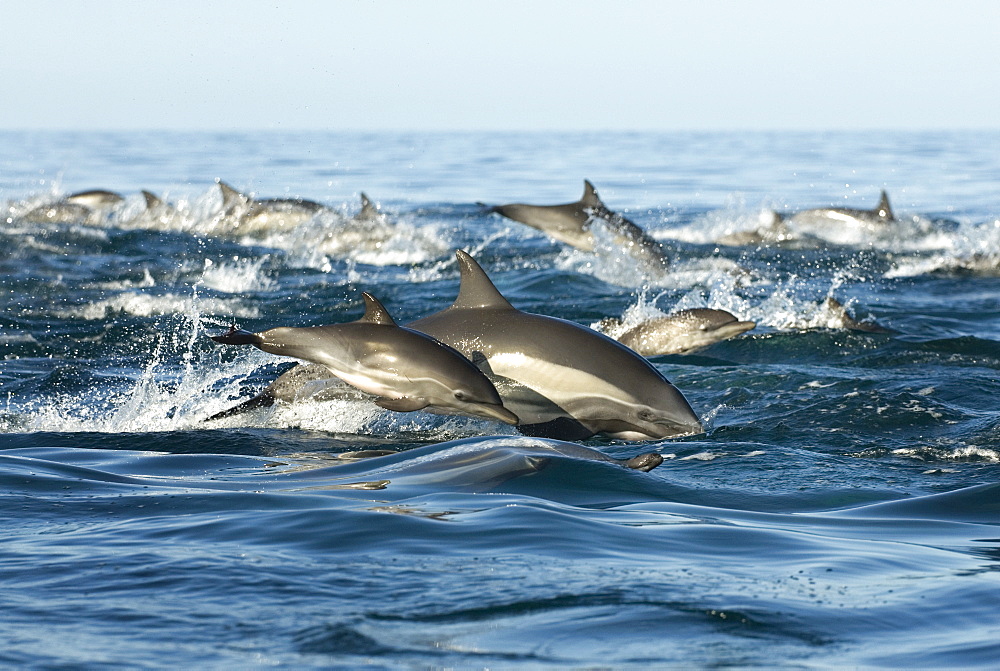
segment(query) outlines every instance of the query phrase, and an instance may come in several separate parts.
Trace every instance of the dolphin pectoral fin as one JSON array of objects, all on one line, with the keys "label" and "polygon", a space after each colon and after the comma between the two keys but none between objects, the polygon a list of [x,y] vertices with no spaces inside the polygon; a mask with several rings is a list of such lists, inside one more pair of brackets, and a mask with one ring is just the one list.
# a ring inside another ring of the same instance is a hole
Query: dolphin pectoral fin
[{"label": "dolphin pectoral fin", "polygon": [[237,329],[234,324],[227,333],[216,336],[211,336],[211,339],[218,343],[234,345],[253,344],[257,344],[262,341],[259,335],[241,329]]},{"label": "dolphin pectoral fin", "polygon": [[655,452],[651,452],[638,455],[626,461],[623,465],[628,468],[644,472],[648,472],[660,465],[664,459],[661,454]]},{"label": "dolphin pectoral fin", "polygon": [[428,402],[424,399],[420,398],[404,397],[396,399],[391,399],[383,397],[374,399],[375,404],[386,409],[398,412],[410,412],[420,410],[428,406]]}]

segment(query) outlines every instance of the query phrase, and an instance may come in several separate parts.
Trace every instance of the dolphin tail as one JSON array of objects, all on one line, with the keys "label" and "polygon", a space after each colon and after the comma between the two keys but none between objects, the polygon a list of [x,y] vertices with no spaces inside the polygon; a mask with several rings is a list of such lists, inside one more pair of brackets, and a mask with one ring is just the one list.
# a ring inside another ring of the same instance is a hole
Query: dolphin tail
[{"label": "dolphin tail", "polygon": [[256,345],[264,341],[258,334],[239,329],[238,330],[234,324],[227,333],[216,336],[211,336],[212,340],[221,344],[236,345],[252,344]]},{"label": "dolphin tail", "polygon": [[276,400],[267,390],[259,395],[230,408],[212,415],[202,421],[210,421],[224,418],[250,411],[255,409],[273,406]]}]

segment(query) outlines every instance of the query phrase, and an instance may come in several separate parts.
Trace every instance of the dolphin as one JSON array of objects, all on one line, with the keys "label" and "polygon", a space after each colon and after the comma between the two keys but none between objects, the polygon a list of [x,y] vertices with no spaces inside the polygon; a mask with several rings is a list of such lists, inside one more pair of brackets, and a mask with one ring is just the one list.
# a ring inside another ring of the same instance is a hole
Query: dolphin
[{"label": "dolphin", "polygon": [[584,180],[584,193],[579,201],[558,205],[542,206],[517,203],[495,206],[491,211],[539,230],[557,240],[586,252],[593,252],[595,248],[594,223],[599,220],[607,227],[615,242],[633,256],[653,265],[665,268],[669,263],[666,253],[661,244],[649,236],[637,225],[625,217],[608,209],[601,200],[591,182]]},{"label": "dolphin", "polygon": [[[625,331],[616,337],[618,341],[644,356],[652,356],[672,354],[689,354],[713,344],[753,329],[757,324],[752,321],[741,321],[726,310],[697,308],[679,311],[666,316],[645,321]],[[605,319],[597,327],[604,333],[621,327],[621,321],[616,319]]]},{"label": "dolphin", "polygon": [[896,333],[893,329],[886,328],[874,322],[859,321],[850,315],[844,305],[836,299],[831,296],[824,301],[823,308],[829,316],[829,325],[832,327],[871,333],[886,334]]},{"label": "dolphin", "polygon": [[717,244],[729,246],[760,246],[787,243],[796,238],[781,214],[772,210],[766,210],[760,214],[760,225],[753,229],[729,232],[716,239]]},{"label": "dolphin", "polygon": [[217,342],[237,345],[250,344],[266,352],[298,358],[325,366],[332,375],[375,397],[375,403],[386,409],[402,412],[421,410],[439,414],[459,414],[497,420],[514,425],[519,419],[504,407],[497,391],[487,377],[468,360],[453,349],[422,333],[398,326],[378,300],[364,292],[366,308],[364,316],[355,322],[302,328],[278,327],[257,334],[233,328],[227,333],[211,338]]},{"label": "dolphin", "polygon": [[65,197],[63,200],[67,202],[86,206],[92,209],[107,209],[115,206],[122,202],[124,199],[120,194],[106,190],[97,189],[77,192]]},{"label": "dolphin", "polygon": [[827,226],[842,224],[878,229],[896,221],[890,205],[886,191],[882,189],[878,205],[871,209],[860,209],[832,207],[809,209],[790,214],[782,214],[781,217],[788,220],[793,224],[808,226]]},{"label": "dolphin", "polygon": [[34,223],[76,223],[99,224],[107,212],[121,203],[124,199],[121,195],[110,191],[96,189],[73,193],[57,201],[37,206],[25,213],[19,218]]},{"label": "dolphin", "polygon": [[604,335],[576,323],[517,310],[502,295],[476,261],[466,251],[456,251],[461,274],[459,295],[449,308],[408,324],[409,328],[424,332],[464,353],[494,381],[506,407],[519,416],[521,433],[554,438],[581,439],[597,434],[629,440],[646,440],[702,433],[700,421],[682,394],[651,364],[629,348]]},{"label": "dolphin", "polygon": [[206,421],[224,418],[259,408],[269,407],[278,402],[293,403],[300,400],[309,399],[315,401],[322,401],[343,398],[357,398],[363,395],[337,377],[332,377],[329,369],[323,364],[303,362],[295,365],[283,373],[256,396],[235,406],[208,417]]},{"label": "dolphin", "polygon": [[[490,436],[429,445],[401,451],[373,450],[340,454],[331,457],[332,464],[324,467],[298,471],[289,475],[299,491],[313,487],[318,489],[394,490],[409,497],[407,490],[414,487],[419,490],[449,488],[471,491],[489,491],[502,484],[520,477],[533,475],[560,462],[587,461],[643,472],[650,472],[665,460],[658,452],[645,452],[630,458],[615,458],[591,447],[561,441],[509,436]],[[391,504],[377,508],[382,511],[409,514],[445,515]]]},{"label": "dolphin", "polygon": [[281,198],[255,199],[239,191],[219,179],[217,182],[223,198],[222,212],[216,216],[216,227],[236,233],[259,233],[271,230],[290,230],[300,224],[310,220],[318,213],[325,209],[320,203],[300,198]]}]

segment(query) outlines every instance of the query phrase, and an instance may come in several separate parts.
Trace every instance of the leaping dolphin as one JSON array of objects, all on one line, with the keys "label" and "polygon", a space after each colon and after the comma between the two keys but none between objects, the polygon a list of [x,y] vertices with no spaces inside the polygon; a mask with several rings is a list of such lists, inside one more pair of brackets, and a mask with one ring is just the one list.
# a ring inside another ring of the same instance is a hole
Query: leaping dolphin
[{"label": "leaping dolphin", "polygon": [[457,351],[420,332],[397,326],[380,302],[368,293],[363,293],[366,309],[364,316],[355,322],[302,328],[278,327],[257,334],[233,328],[227,333],[212,337],[216,342],[239,345],[250,344],[266,352],[298,358],[325,366],[331,374],[362,391],[375,396],[375,403],[386,409],[402,412],[421,410],[439,414],[460,414],[499,420],[508,424],[517,424],[519,418],[504,407],[496,389],[485,375]]},{"label": "leaping dolphin", "polygon": [[461,274],[459,295],[449,308],[411,323],[407,327],[429,334],[466,355],[494,381],[506,407],[519,416],[521,433],[567,439],[582,439],[599,433],[627,440],[647,440],[702,433],[700,421],[682,394],[649,362],[617,341],[571,321],[518,311],[502,295],[476,261],[466,251],[456,251]]},{"label": "leaping dolphin", "polygon": [[838,224],[858,225],[873,228],[879,228],[896,221],[890,205],[886,191],[882,189],[878,205],[871,209],[838,208],[834,207],[809,209],[790,214],[780,215],[793,224],[809,226],[828,226]]},{"label": "leaping dolphin", "polygon": [[219,179],[217,182],[223,198],[222,212],[216,218],[216,227],[238,233],[258,233],[270,230],[289,230],[311,219],[325,207],[319,203],[301,198],[279,198],[255,199],[239,191]]},{"label": "leaping dolphin", "polygon": [[634,257],[665,268],[669,263],[666,253],[660,243],[646,234],[640,227],[622,215],[612,211],[604,205],[593,186],[588,180],[584,180],[584,192],[580,201],[558,205],[542,206],[517,203],[495,206],[491,211],[539,230],[555,239],[587,252],[595,251],[594,221],[602,221],[614,237],[614,241]]},{"label": "leaping dolphin", "polygon": [[[753,329],[757,324],[752,321],[741,321],[727,311],[707,308],[696,308],[676,312],[666,316],[645,321],[617,336],[616,340],[644,356],[652,356],[672,354],[689,354],[713,344]],[[607,333],[620,327],[622,321],[615,319],[605,319],[599,325],[598,330]]]}]

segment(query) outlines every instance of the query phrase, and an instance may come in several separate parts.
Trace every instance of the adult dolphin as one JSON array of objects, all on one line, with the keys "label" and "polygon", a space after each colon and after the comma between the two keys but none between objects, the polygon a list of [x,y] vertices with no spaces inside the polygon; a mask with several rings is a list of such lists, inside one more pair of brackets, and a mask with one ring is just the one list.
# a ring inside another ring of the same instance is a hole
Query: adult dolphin
[{"label": "adult dolphin", "polygon": [[852,225],[878,229],[896,221],[886,191],[882,189],[879,202],[873,209],[862,209],[833,207],[808,209],[790,214],[782,214],[782,218],[787,220],[794,224],[808,226]]},{"label": "adult dolphin", "polygon": [[260,233],[272,230],[289,230],[311,219],[324,208],[323,204],[300,198],[278,198],[256,199],[235,189],[221,180],[217,180],[218,185],[223,198],[222,212],[216,216],[216,228],[237,233]]},{"label": "adult dolphin", "polygon": [[651,364],[635,352],[607,336],[573,322],[517,310],[502,295],[476,261],[466,251],[456,251],[461,277],[458,297],[449,308],[411,323],[407,327],[429,334],[466,355],[493,380],[507,408],[519,416],[521,433],[564,439],[581,439],[597,434],[629,440],[647,440],[702,433],[700,421],[682,394]]},{"label": "adult dolphin", "polygon": [[402,412],[421,410],[439,414],[460,414],[499,420],[508,424],[517,424],[518,418],[504,407],[497,391],[487,377],[460,353],[422,333],[398,326],[378,300],[364,292],[366,307],[365,315],[355,322],[302,328],[279,327],[256,334],[232,328],[228,333],[212,337],[215,342],[238,345],[250,344],[266,352],[298,358],[325,366],[332,375],[375,397],[375,403],[386,409]]},{"label": "adult dolphin", "polygon": [[[708,308],[696,308],[676,312],[666,316],[648,320],[626,330],[616,337],[618,341],[645,357],[670,354],[688,354],[755,328],[756,323],[752,321],[742,321],[728,311]],[[621,327],[621,320],[610,318],[601,321],[597,329],[608,334]]]},{"label": "adult dolphin", "polygon": [[37,206],[25,213],[19,218],[34,223],[79,223],[96,224],[101,223],[109,212],[123,202],[124,198],[120,194],[102,189],[95,189],[72,193],[57,201]]},{"label": "adult dolphin", "polygon": [[599,220],[607,227],[616,244],[638,259],[665,269],[669,262],[665,251],[659,242],[649,236],[637,225],[622,215],[612,211],[602,202],[590,181],[584,179],[584,193],[580,200],[571,203],[545,206],[517,203],[495,206],[491,211],[539,230],[555,239],[587,252],[593,252],[595,248],[594,223]]}]

